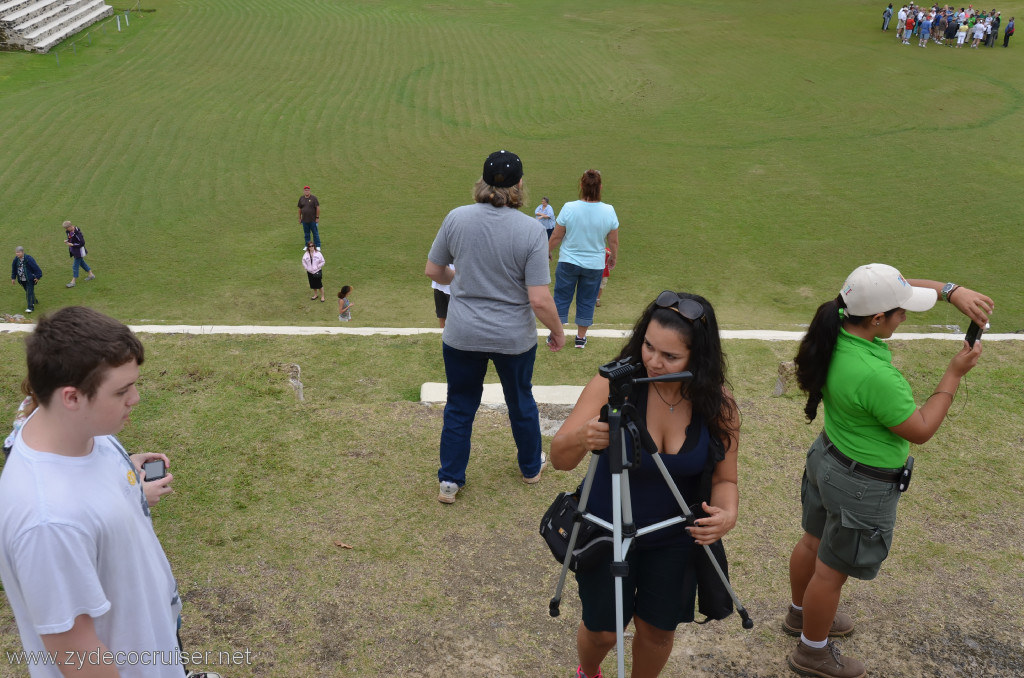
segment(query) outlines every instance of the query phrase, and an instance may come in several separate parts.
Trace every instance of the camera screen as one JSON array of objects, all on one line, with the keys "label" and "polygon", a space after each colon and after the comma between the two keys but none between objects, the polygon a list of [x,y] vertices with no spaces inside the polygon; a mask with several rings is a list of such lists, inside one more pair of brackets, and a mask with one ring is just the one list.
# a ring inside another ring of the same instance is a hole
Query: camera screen
[{"label": "camera screen", "polygon": [[145,473],[145,479],[148,481],[160,479],[165,476],[165,465],[163,460],[158,459],[149,461],[143,464],[143,469]]}]

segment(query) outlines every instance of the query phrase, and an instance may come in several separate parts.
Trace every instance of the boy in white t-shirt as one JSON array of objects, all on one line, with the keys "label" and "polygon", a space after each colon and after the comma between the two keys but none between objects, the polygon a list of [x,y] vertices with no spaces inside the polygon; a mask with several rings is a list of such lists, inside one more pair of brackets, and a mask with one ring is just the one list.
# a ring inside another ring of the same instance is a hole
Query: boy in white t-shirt
[{"label": "boy in white t-shirt", "polygon": [[[42,318],[26,340],[28,383],[37,406],[15,437],[13,447],[0,476],[0,574],[26,653],[38,652],[28,671],[33,678],[57,678],[70,675],[134,678],[180,678],[184,673],[175,629],[181,605],[171,568],[153,529],[140,473],[114,435],[122,429],[140,398],[136,386],[144,354],[140,341],[124,324],[85,307],[67,307]],[[152,453],[137,456],[137,462],[166,457]],[[43,652],[49,653],[51,661],[40,661]]]}]

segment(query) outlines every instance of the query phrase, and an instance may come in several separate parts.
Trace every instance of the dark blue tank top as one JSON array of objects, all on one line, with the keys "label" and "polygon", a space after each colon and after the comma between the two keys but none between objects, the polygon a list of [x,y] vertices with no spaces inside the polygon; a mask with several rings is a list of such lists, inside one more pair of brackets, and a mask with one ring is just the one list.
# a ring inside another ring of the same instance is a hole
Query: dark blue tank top
[{"label": "dark blue tank top", "polygon": [[[644,452],[641,456],[641,467],[629,471],[629,481],[634,524],[640,528],[683,514],[680,508],[650,455]],[[691,508],[700,501],[699,495],[701,475],[708,461],[711,434],[699,415],[695,411],[687,428],[684,442],[677,454],[662,454],[661,458],[683,497]],[[611,491],[611,476],[607,453],[600,454],[587,510],[608,522],[612,522]],[[681,523],[638,538],[635,543],[637,548],[647,549],[671,545],[692,544],[692,539],[684,532],[685,525]],[[646,423],[647,388],[640,389],[631,400]],[[627,434],[627,447],[632,446]]]}]

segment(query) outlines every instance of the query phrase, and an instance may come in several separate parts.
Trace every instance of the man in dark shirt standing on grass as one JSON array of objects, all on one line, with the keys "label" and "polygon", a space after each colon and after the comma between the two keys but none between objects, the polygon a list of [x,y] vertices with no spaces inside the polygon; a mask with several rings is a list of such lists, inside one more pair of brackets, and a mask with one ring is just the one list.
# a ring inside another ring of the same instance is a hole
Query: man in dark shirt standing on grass
[{"label": "man in dark shirt standing on grass", "polygon": [[308,243],[313,242],[318,252],[321,248],[321,244],[318,229],[320,210],[319,202],[316,196],[311,194],[310,187],[306,185],[303,190],[303,194],[298,201],[298,218],[303,227],[304,235],[303,251]]}]

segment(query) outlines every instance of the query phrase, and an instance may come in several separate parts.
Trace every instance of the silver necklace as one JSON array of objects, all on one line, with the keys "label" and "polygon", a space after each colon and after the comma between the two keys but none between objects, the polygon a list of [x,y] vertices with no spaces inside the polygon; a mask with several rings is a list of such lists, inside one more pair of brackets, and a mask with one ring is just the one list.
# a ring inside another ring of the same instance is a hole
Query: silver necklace
[{"label": "silver necklace", "polygon": [[674,403],[670,403],[661,395],[659,390],[656,386],[652,385],[653,388],[658,396],[669,408],[670,412],[674,412],[674,407],[682,402],[685,398],[685,396],[681,395],[679,400]]}]

